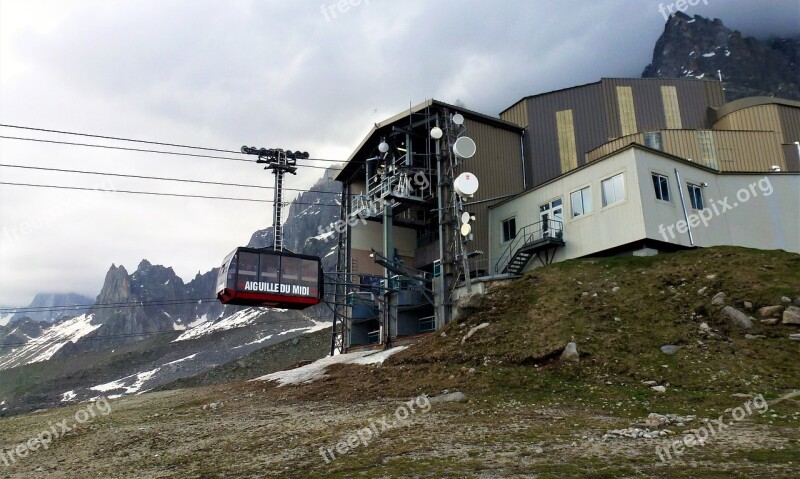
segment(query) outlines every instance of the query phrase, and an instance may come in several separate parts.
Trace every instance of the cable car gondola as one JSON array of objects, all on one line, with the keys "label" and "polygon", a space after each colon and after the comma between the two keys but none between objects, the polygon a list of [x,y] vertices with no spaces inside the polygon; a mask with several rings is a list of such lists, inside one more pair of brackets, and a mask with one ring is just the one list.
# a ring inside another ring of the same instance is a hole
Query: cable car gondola
[{"label": "cable car gondola", "polygon": [[323,298],[323,275],[320,257],[293,253],[271,249],[240,247],[230,253],[225,259],[219,270],[217,282],[217,297],[224,304],[252,306],[262,306],[297,310],[306,308],[320,303]]}]

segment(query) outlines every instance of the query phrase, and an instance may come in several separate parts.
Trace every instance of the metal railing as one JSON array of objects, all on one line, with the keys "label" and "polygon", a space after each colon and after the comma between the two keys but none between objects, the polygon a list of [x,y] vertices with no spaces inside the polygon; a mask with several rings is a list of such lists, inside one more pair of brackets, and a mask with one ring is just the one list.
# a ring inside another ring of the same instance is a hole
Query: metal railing
[{"label": "metal railing", "polygon": [[563,222],[558,220],[548,219],[526,226],[519,230],[494,266],[496,272],[502,272],[511,260],[516,252],[521,248],[540,241],[550,238],[563,239]]}]

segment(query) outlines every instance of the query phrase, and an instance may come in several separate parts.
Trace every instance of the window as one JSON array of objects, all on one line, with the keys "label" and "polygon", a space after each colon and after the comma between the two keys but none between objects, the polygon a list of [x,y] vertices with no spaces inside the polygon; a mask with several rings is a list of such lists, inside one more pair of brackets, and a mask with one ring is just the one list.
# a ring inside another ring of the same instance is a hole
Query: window
[{"label": "window", "polygon": [[701,186],[689,183],[687,185],[691,204],[692,208],[698,210],[704,210],[704,204]]},{"label": "window", "polygon": [[592,209],[591,196],[591,190],[588,186],[586,187],[574,192],[570,194],[571,200],[572,216],[573,218],[579,216],[589,213]]},{"label": "window", "polygon": [[515,238],[517,233],[515,216],[502,222],[502,236],[503,242],[508,242]]},{"label": "window", "polygon": [[310,288],[311,294],[315,294],[318,286],[318,276],[319,266],[317,262],[313,260],[304,259],[302,260],[301,281],[302,285]]},{"label": "window", "polygon": [[280,267],[280,256],[273,254],[260,254],[260,282],[278,283],[278,278]]},{"label": "window", "polygon": [[601,182],[602,190],[602,196],[603,206],[605,207],[623,200],[625,195],[624,184],[624,174],[618,174]]},{"label": "window", "polygon": [[659,200],[670,202],[669,182],[667,176],[655,173],[653,173],[652,177],[655,193],[656,198]]},{"label": "window", "polygon": [[302,259],[289,256],[283,256],[281,259],[281,275],[280,282],[283,283],[296,284],[300,278],[301,260]]},{"label": "window", "polygon": [[645,132],[644,136],[645,146],[652,149],[663,151],[662,132],[657,131],[655,132]]},{"label": "window", "polygon": [[244,290],[246,282],[257,281],[259,260],[259,254],[250,252],[239,252],[238,269],[238,280],[237,289]]}]

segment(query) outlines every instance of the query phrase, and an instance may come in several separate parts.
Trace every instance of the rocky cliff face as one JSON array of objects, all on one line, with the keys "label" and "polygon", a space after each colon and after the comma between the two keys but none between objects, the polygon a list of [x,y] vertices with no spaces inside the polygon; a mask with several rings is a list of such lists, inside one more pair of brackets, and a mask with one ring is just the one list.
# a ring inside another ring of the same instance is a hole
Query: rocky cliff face
[{"label": "rocky cliff face", "polygon": [[681,12],[670,17],[666,24],[664,32],[656,43],[652,63],[646,67],[642,76],[646,78],[664,77],[677,78],[718,78],[718,71],[722,75],[728,101],[750,96],[769,96],[800,100],[800,37],[791,39],[778,38],[763,42],[728,28],[718,19],[711,20],[700,16],[690,17]]},{"label": "rocky cliff face", "polygon": [[[328,169],[320,180],[315,183],[308,191],[298,195],[290,205],[284,225],[284,233],[285,247],[291,251],[320,256],[323,260],[323,268],[327,271],[335,270],[336,258],[336,235],[324,234],[331,224],[339,219],[340,211],[340,204],[341,184],[333,180],[338,170]],[[247,246],[261,248],[273,246],[273,227],[268,227],[253,234]]]}]

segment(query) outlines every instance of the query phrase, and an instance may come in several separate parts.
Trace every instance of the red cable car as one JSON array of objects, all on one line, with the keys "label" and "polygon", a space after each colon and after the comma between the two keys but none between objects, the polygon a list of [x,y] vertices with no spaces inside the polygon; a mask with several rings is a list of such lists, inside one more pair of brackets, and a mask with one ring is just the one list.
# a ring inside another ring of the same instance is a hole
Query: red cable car
[{"label": "red cable car", "polygon": [[224,304],[251,306],[260,306],[300,310],[320,303],[323,299],[323,284],[324,280],[320,257],[298,254],[270,249],[239,247],[227,256],[219,270],[217,282],[217,298]]}]

